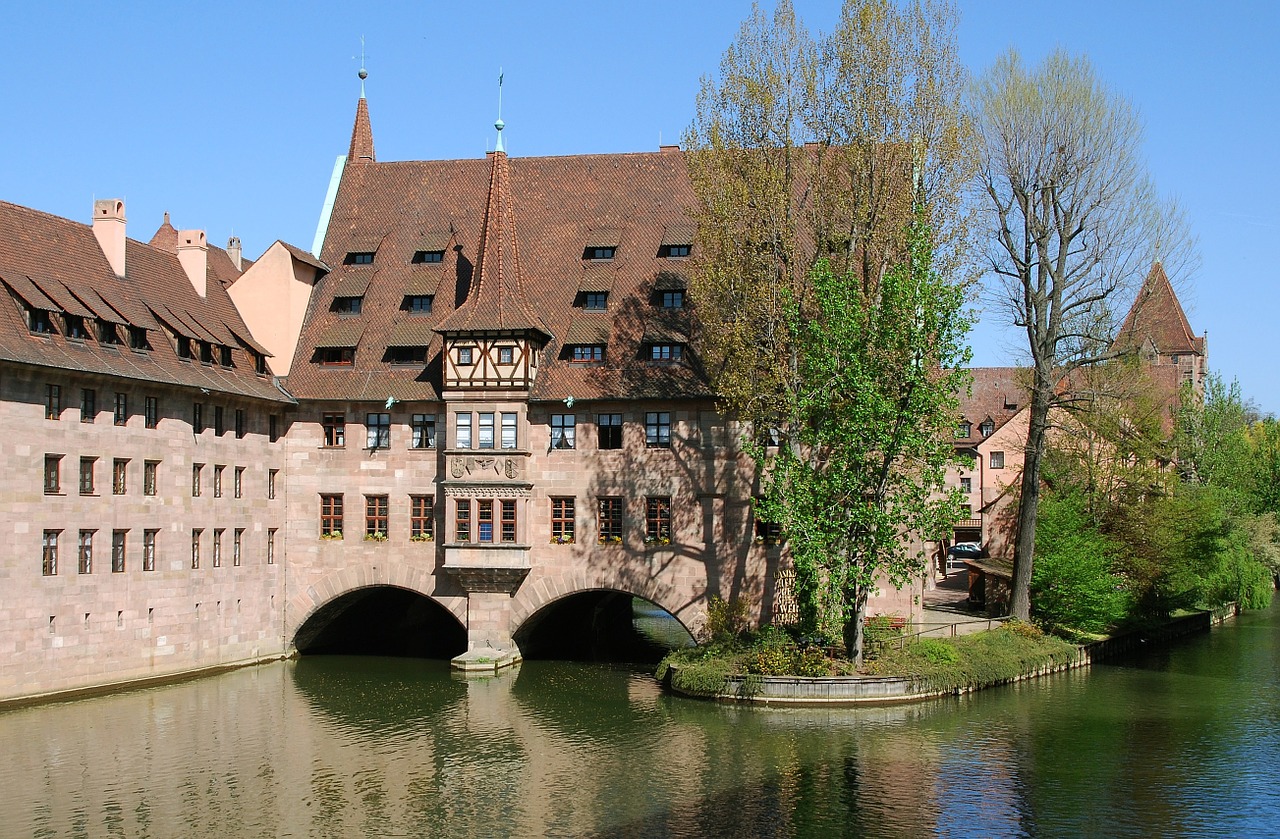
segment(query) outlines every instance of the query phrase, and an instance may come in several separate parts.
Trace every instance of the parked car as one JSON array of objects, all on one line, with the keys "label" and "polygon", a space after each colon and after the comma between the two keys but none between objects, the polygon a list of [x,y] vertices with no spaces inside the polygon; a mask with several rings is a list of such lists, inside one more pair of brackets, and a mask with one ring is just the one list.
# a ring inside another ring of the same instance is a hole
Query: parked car
[{"label": "parked car", "polygon": [[983,557],[983,551],[980,543],[972,542],[954,544],[947,552],[946,573],[950,574],[964,568],[964,559],[977,559]]}]

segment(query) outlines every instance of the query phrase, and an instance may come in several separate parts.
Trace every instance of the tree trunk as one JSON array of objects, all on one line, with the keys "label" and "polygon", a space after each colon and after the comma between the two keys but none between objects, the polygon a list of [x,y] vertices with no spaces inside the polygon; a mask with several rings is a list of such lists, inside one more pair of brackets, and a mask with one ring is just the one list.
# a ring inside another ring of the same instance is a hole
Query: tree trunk
[{"label": "tree trunk", "polygon": [[1041,466],[1044,453],[1052,392],[1052,380],[1048,373],[1037,370],[1031,396],[1029,424],[1021,481],[1013,564],[1013,576],[1010,603],[1010,615],[1024,621],[1030,618],[1030,587],[1033,567]]},{"label": "tree trunk", "polygon": [[843,629],[843,633],[847,656],[853,663],[856,668],[860,668],[862,664],[864,651],[863,646],[868,590],[863,587],[858,587],[853,594],[853,607],[851,616],[847,611]]}]

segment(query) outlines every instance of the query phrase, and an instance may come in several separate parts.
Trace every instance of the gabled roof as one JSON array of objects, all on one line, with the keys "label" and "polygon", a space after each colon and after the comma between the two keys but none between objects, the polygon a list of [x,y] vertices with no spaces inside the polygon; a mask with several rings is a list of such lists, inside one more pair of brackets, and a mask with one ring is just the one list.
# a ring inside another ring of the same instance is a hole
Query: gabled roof
[{"label": "gabled roof", "polygon": [[551,334],[530,305],[525,293],[517,247],[515,218],[510,191],[509,165],[505,151],[492,152],[490,180],[477,255],[477,267],[465,302],[436,326],[436,331],[444,334],[486,332],[534,334],[550,339]]},{"label": "gabled roof", "polygon": [[[223,286],[222,277],[235,270],[223,250],[211,247],[207,298],[198,296],[174,253],[131,239],[126,240],[126,277],[116,277],[89,225],[0,201],[0,279],[20,296],[16,297],[0,287],[0,360],[49,368],[117,376],[146,382],[203,388],[210,391],[281,402],[291,401],[268,377],[255,375],[253,358],[230,335],[249,333]],[[152,349],[145,353],[114,345],[101,345],[96,339],[68,340],[55,320],[55,335],[37,335],[30,332],[20,300],[53,311],[88,311],[91,316],[146,329]],[[233,368],[180,360],[169,336],[161,332],[151,312],[164,310],[186,330],[224,337],[232,350]],[[34,278],[55,292],[37,301],[25,300],[35,287],[28,278]]]},{"label": "gabled roof", "polygon": [[1029,401],[1026,387],[1029,374],[1027,368],[1013,367],[981,367],[969,369],[973,379],[970,393],[960,395],[960,421],[970,423],[969,435],[965,437],[955,437],[956,446],[969,447],[978,445],[984,438],[979,427],[988,418],[993,422],[993,431],[998,430],[1017,414]]},{"label": "gabled roof", "polygon": [[1116,350],[1133,350],[1141,348],[1145,340],[1150,340],[1159,354],[1203,352],[1203,341],[1194,335],[1183,309],[1161,263],[1156,262],[1152,267],[1127,316],[1113,345]]}]

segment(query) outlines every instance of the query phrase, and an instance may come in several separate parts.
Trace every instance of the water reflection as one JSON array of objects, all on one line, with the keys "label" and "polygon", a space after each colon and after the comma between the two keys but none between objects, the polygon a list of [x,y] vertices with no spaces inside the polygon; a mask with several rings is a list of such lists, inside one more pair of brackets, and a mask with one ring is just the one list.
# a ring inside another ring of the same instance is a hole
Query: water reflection
[{"label": "water reflection", "polygon": [[442,663],[394,659],[313,657],[177,685],[0,713],[0,811],[6,816],[0,834],[20,836],[598,836],[651,837],[828,836],[1248,835],[1269,832],[1280,819],[1280,643],[1280,615],[1273,611],[1166,651],[1011,688],[917,705],[855,710],[751,709],[694,702],[662,695],[647,674],[620,666],[527,662],[516,674],[461,682]]}]

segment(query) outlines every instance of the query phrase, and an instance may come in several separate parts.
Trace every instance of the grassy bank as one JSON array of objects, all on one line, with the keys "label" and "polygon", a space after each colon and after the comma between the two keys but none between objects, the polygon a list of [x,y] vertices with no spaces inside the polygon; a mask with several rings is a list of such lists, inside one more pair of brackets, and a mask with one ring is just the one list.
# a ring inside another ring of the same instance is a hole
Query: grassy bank
[{"label": "grassy bank", "polygon": [[[879,644],[876,657],[865,662],[860,674],[870,677],[900,676],[915,679],[922,690],[945,691],[999,684],[1048,666],[1070,663],[1076,654],[1076,647],[1027,624],[1011,621],[994,630],[948,639],[919,639],[901,644]],[[732,675],[803,676],[857,675],[849,661],[831,656],[825,648],[804,644],[777,628],[767,627],[756,633],[676,651],[662,660],[655,675],[662,681],[671,670],[672,686],[682,692],[702,696],[714,696],[725,692],[727,677]]]}]

